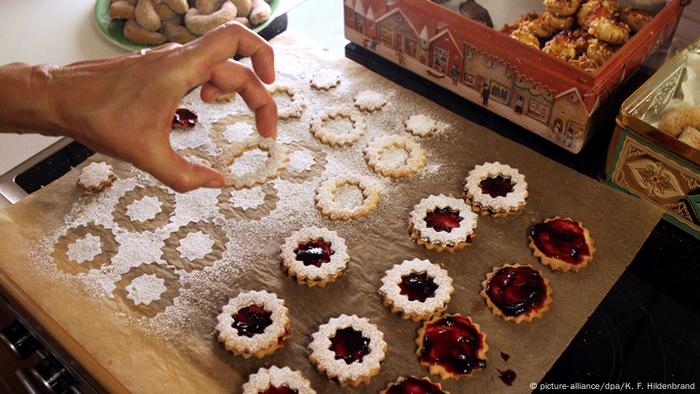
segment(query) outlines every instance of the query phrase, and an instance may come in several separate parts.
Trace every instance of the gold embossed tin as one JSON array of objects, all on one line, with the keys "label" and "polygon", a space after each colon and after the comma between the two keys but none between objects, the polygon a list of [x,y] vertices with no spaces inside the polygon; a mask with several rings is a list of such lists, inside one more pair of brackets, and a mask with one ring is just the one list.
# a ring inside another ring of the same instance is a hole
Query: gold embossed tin
[{"label": "gold embossed tin", "polygon": [[607,173],[607,181],[614,186],[657,204],[666,210],[665,218],[700,239],[700,151],[661,131],[656,125],[671,102],[683,100],[682,84],[688,80],[689,72],[686,66],[689,56],[700,56],[700,37],[688,47],[673,58],[662,67],[643,85],[624,102],[617,120],[616,129],[608,150]]}]

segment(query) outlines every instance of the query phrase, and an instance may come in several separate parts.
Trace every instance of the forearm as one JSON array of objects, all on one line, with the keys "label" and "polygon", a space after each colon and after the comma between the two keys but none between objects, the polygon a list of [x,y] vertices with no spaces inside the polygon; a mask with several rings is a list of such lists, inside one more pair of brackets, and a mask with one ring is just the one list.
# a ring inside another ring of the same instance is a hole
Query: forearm
[{"label": "forearm", "polygon": [[63,128],[54,113],[51,95],[51,72],[56,66],[32,66],[20,63],[13,63],[0,67],[0,133],[38,133],[46,135],[63,135]]}]

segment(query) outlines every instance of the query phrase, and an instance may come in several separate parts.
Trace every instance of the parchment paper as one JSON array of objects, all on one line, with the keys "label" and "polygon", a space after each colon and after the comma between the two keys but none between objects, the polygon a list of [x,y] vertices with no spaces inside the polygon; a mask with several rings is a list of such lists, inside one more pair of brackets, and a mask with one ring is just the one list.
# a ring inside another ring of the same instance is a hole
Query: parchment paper
[{"label": "parchment paper", "polygon": [[[175,209],[167,225],[138,236],[153,236],[160,247],[190,221],[214,224],[224,230],[225,246],[218,261],[202,261],[200,265],[170,264],[164,252],[154,266],[130,250],[104,251],[112,259],[85,273],[67,272],[59,266],[74,263],[57,260],[52,241],[90,218],[122,237],[135,232],[103,208],[117,203],[127,183],[147,187],[158,183],[128,165],[97,155],[92,160],[105,160],[115,165],[120,181],[102,195],[88,196],[75,187],[76,170],[19,203],[0,212],[0,278],[17,284],[38,307],[35,312],[54,319],[82,348],[131,392],[239,392],[248,375],[262,366],[288,366],[302,371],[319,393],[350,392],[375,393],[402,374],[424,376],[428,371],[418,363],[414,341],[418,324],[402,319],[383,306],[377,290],[384,271],[405,259],[426,258],[447,268],[456,288],[447,312],[469,314],[487,334],[490,348],[487,368],[468,380],[442,382],[451,393],[523,392],[542,378],[636,254],[661,214],[648,204],[615,191],[473,123],[463,119],[343,58],[336,59],[306,44],[306,40],[289,34],[274,39],[280,81],[294,84],[306,97],[307,107],[301,119],[281,123],[281,141],[295,139],[316,153],[323,152],[323,176],[318,167],[304,182],[284,174],[272,182],[277,191],[275,198],[265,198],[266,210],[255,209],[250,218],[240,211],[223,214],[217,206],[195,205],[186,196],[176,196]],[[526,209],[519,216],[500,219],[480,217],[474,245],[453,254],[430,252],[409,240],[406,220],[414,204],[429,194],[445,193],[460,196],[462,181],[472,167],[485,161],[501,161],[519,169],[527,178],[530,193]],[[382,200],[377,211],[361,221],[342,223],[323,218],[313,207],[314,190],[324,176],[351,171],[372,176],[360,152],[377,134],[404,134],[403,121],[413,113],[427,113],[447,126],[441,134],[420,140],[428,155],[428,166],[418,176],[394,182],[372,175],[382,183]],[[342,389],[315,370],[308,360],[307,344],[319,325],[342,313],[366,316],[384,332],[389,351],[379,376],[357,389]],[[240,291],[260,288],[276,293],[287,302],[292,322],[292,337],[281,350],[263,360],[244,360],[226,353],[212,334],[220,307]],[[281,271],[277,256],[286,236],[304,225],[320,225],[335,230],[347,240],[351,261],[346,275],[324,289],[299,286]],[[545,274],[554,290],[551,309],[534,322],[517,325],[492,315],[479,295],[484,274],[505,263],[531,263]],[[598,252],[587,268],[578,273],[556,273],[535,261],[527,244],[527,229],[533,224],[554,215],[573,217],[585,223],[595,240]],[[308,132],[308,120],[322,108],[339,103],[352,105],[352,95],[367,87],[383,92],[391,102],[378,114],[367,115],[370,131],[352,147],[338,150],[318,143]],[[170,280],[163,311],[152,317],[152,308],[140,312],[124,298],[123,286],[108,292],[140,267],[165,271],[180,278]],[[211,151],[211,146],[196,146],[195,133],[208,133],[217,120],[243,108],[242,103],[207,105],[199,102],[195,91],[183,104],[199,112],[200,122],[194,131],[174,133],[172,142],[183,151],[190,148]],[[327,93],[311,91],[307,82],[316,70],[334,70],[341,74],[341,86]],[[512,369],[519,375],[511,388],[499,381],[497,369]],[[499,356],[501,351],[512,356],[507,363]]]}]

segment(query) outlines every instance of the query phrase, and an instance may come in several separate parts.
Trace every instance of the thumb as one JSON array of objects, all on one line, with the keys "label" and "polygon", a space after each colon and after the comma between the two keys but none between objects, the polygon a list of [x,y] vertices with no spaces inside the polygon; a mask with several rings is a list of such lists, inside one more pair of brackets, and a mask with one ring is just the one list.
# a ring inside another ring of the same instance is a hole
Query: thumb
[{"label": "thumb", "polygon": [[206,166],[191,162],[186,159],[173,150],[169,144],[158,144],[152,151],[140,167],[177,192],[182,193],[202,187],[209,188],[222,188],[225,184],[224,176],[218,171]]}]

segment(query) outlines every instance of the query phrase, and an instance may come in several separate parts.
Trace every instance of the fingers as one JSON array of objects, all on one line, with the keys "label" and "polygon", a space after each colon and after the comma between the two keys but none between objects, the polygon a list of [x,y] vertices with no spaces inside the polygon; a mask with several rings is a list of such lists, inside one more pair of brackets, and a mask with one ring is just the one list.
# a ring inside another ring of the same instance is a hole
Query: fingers
[{"label": "fingers", "polygon": [[273,83],[275,79],[274,54],[271,46],[257,34],[236,22],[230,22],[211,31],[205,35],[187,45],[187,51],[193,56],[188,56],[202,66],[200,72],[205,71],[231,58],[237,54],[251,58],[254,70],[262,81],[266,83]]},{"label": "fingers", "polygon": [[212,68],[209,81],[202,86],[201,97],[205,102],[209,102],[221,95],[236,92],[240,95],[250,109],[255,112],[258,132],[265,138],[274,138],[277,134],[277,107],[272,97],[255,73],[249,68],[232,60],[227,60]]},{"label": "fingers", "polygon": [[208,188],[221,188],[225,186],[224,176],[221,173],[211,168],[195,163],[188,161],[173,150],[169,143],[165,142],[161,144],[156,144],[150,147],[148,155],[144,155],[140,157],[140,162],[135,164],[145,171],[150,173],[159,180],[177,192],[182,193],[203,187]]}]

